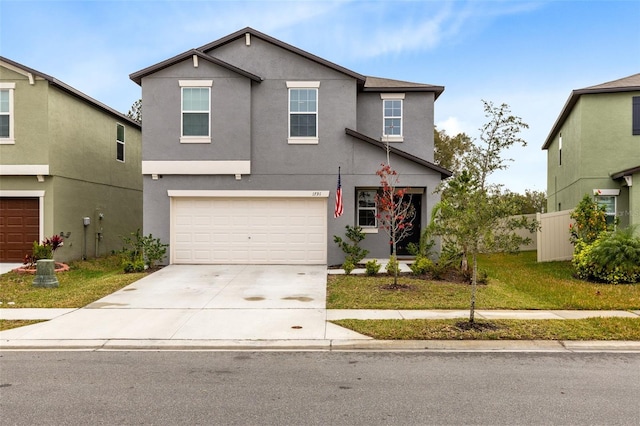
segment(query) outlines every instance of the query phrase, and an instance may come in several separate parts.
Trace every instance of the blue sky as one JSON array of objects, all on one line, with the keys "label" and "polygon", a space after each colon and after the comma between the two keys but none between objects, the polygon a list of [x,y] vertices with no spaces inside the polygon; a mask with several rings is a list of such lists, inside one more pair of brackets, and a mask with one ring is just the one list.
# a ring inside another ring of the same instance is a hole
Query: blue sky
[{"label": "blue sky", "polygon": [[362,74],[445,86],[445,91],[435,104],[435,123],[451,135],[462,131],[477,139],[478,130],[485,121],[481,99],[506,104],[531,127],[522,134],[529,146],[510,149],[506,156],[514,159],[508,170],[494,174],[493,180],[516,192],[546,189],[546,154],[540,147],[572,90],[610,81],[640,72],[640,0],[578,1],[382,1],[166,1],[144,0],[120,1],[62,1],[0,0],[0,54],[13,60],[57,78],[125,114],[140,94],[140,88],[128,78],[129,74],[185,51],[205,44],[248,26]]}]

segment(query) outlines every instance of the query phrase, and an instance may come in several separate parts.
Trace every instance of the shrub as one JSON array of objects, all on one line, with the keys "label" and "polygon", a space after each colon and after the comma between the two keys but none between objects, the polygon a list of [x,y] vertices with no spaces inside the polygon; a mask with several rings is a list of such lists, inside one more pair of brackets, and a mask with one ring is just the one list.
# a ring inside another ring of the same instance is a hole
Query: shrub
[{"label": "shrub", "polygon": [[[146,264],[150,268],[154,268],[158,262],[162,261],[166,255],[168,244],[162,244],[160,238],[153,238],[152,234],[145,236],[141,235],[139,228],[136,232],[131,233],[129,237],[122,237],[125,247],[120,251],[123,258],[123,266],[126,272],[141,272]],[[139,264],[143,265],[140,271]],[[133,268],[133,270],[128,271],[126,270]]]},{"label": "shrub", "polygon": [[346,238],[351,242],[343,241],[339,236],[334,236],[334,241],[342,250],[345,254],[345,263],[349,262],[356,266],[370,251],[359,247],[359,243],[366,237],[360,226],[354,226],[346,225]]},{"label": "shrub", "polygon": [[593,243],[599,236],[603,232],[607,230],[606,216],[605,206],[600,206],[587,193],[569,216],[575,220],[575,224],[570,225],[570,242],[575,245],[580,241],[589,244]]},{"label": "shrub", "polygon": [[396,256],[391,255],[393,256],[390,256],[389,260],[386,266],[386,270],[389,275],[396,276],[399,272],[399,263],[396,257]]},{"label": "shrub", "polygon": [[423,275],[429,272],[433,269],[433,262],[429,258],[422,256],[417,256],[415,262],[409,265],[409,266],[412,271],[414,275]]},{"label": "shrub", "polygon": [[135,261],[125,260],[123,263],[123,268],[125,273],[143,272],[145,269],[145,265],[143,261],[139,260]]},{"label": "shrub", "polygon": [[381,265],[377,262],[376,258],[372,260],[368,261],[365,266],[366,270],[366,275],[371,276],[376,275],[379,271],[381,267]]},{"label": "shrub", "polygon": [[355,268],[355,265],[349,260],[345,260],[345,261],[342,265],[342,267],[345,272],[345,274],[349,275]]},{"label": "shrub", "polygon": [[582,279],[600,281],[613,284],[624,283],[633,283],[640,282],[640,238],[634,236],[635,227],[630,227],[623,230],[603,233],[591,244],[580,241],[576,244],[573,262],[578,277]]}]

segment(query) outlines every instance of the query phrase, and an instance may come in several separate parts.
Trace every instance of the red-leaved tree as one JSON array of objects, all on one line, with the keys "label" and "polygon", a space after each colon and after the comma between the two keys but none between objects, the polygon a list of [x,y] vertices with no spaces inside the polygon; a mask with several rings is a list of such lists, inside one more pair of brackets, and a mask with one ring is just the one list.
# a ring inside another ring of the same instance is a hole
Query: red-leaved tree
[{"label": "red-leaved tree", "polygon": [[390,260],[393,264],[394,286],[397,286],[398,269],[397,258],[397,243],[410,235],[413,228],[413,219],[415,215],[415,210],[413,206],[410,202],[404,200],[404,197],[407,192],[408,188],[398,188],[399,178],[398,173],[387,163],[382,163],[380,168],[376,173],[380,178],[381,191],[376,194],[377,216],[379,227],[385,231],[389,236],[392,247],[392,255]]}]

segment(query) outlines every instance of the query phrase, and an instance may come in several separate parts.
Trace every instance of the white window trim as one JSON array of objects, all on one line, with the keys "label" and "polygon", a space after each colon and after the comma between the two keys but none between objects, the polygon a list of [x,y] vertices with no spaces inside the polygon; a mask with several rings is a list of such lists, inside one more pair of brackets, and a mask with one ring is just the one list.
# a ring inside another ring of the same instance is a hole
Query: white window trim
[{"label": "white window trim", "polygon": [[[319,142],[319,93],[320,81],[287,81],[286,84],[288,90],[287,97],[287,107],[288,113],[287,117],[288,123],[288,136],[287,140],[288,144],[298,144],[317,145]],[[290,89],[316,89],[317,94],[316,97],[316,137],[294,137],[290,136],[291,128],[290,117],[291,119],[290,102]]]},{"label": "white window trim", "polygon": [[[367,191],[372,191],[377,194],[377,188],[356,188],[356,225],[361,227],[363,233],[377,234],[379,230],[377,215],[377,204],[373,207],[374,215],[375,225],[371,226],[366,226],[360,225],[359,220],[359,213],[361,209],[359,205],[358,198],[360,192]],[[371,207],[366,207],[361,210],[371,210]]]},{"label": "white window trim", "polygon": [[[206,144],[212,142],[211,133],[211,88],[213,85],[213,80],[179,80],[180,94],[180,143],[187,144]],[[209,136],[186,136],[182,135],[183,129],[183,117],[184,111],[182,110],[183,100],[183,92],[182,88],[209,88],[209,110],[207,111],[209,115]]]},{"label": "white window trim", "polygon": [[15,144],[15,137],[14,128],[15,130],[14,121],[15,112],[14,109],[14,99],[15,83],[4,83],[0,83],[0,90],[8,90],[9,94],[9,113],[8,111],[9,119],[9,138],[0,138],[0,144],[5,144],[10,145]]},{"label": "white window trim", "polygon": [[[380,96],[382,100],[382,119],[383,117],[382,136],[381,141],[386,142],[403,142],[404,140],[403,131],[404,133],[404,105],[405,93],[381,93]],[[385,117],[385,100],[398,100],[402,101],[401,104],[401,115],[399,116],[401,125],[400,126],[400,135],[387,135],[386,133],[385,118],[399,118],[397,117]]]},{"label": "white window trim", "polygon": [[[122,146],[122,160],[119,159],[117,149],[116,150],[116,159],[118,162],[125,163],[126,159],[126,126],[120,123],[116,123],[116,147],[121,144]],[[118,126],[121,126],[123,129],[123,139],[121,142],[118,138]]]}]

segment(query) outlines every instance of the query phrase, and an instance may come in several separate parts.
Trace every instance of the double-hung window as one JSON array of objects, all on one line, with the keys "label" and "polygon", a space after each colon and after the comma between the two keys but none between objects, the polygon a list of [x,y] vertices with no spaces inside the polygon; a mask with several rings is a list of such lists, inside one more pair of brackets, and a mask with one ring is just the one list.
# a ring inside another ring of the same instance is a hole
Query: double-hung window
[{"label": "double-hung window", "polygon": [[632,135],[640,135],[640,96],[634,96],[632,99]]},{"label": "double-hung window", "polygon": [[381,93],[381,98],[383,102],[383,140],[395,142],[403,141],[403,108],[404,94]]},{"label": "double-hung window", "polygon": [[211,143],[211,94],[212,80],[180,80],[179,82],[181,89],[181,143]]},{"label": "double-hung window", "polygon": [[376,218],[377,210],[375,198],[376,194],[376,190],[374,189],[357,190],[357,225],[363,228],[363,231],[377,229],[377,222]]},{"label": "double-hung window", "polygon": [[594,198],[599,207],[605,207],[605,211],[606,221],[608,226],[615,226],[616,210],[616,196],[606,195],[598,195]]},{"label": "double-hung window", "polygon": [[291,81],[287,82],[288,94],[288,115],[289,125],[288,142],[291,144],[318,144],[318,91],[320,82],[295,82]]},{"label": "double-hung window", "polygon": [[14,135],[14,116],[13,103],[15,83],[0,83],[0,144],[15,144]]},{"label": "double-hung window", "polygon": [[121,162],[125,162],[125,127],[121,124],[117,123],[116,126],[116,160]]}]

